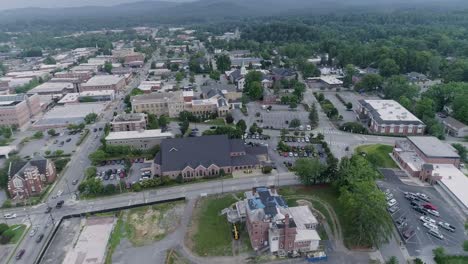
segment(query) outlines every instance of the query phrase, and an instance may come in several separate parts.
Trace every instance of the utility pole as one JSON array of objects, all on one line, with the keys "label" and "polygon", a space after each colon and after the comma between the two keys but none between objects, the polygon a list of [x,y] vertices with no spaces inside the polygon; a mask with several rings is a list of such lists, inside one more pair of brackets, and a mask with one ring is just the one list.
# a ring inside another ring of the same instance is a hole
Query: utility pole
[{"label": "utility pole", "polygon": [[222,193],[221,191],[222,195],[224,193],[223,180],[221,177],[221,181]]}]

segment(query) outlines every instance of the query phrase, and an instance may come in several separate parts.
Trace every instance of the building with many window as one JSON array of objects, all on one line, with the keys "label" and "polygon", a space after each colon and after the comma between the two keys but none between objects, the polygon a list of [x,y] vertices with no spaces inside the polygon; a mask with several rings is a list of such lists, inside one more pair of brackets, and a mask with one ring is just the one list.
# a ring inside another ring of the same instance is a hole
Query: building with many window
[{"label": "building with many window", "polygon": [[147,115],[144,113],[124,113],[116,116],[114,118],[110,124],[111,128],[111,131],[115,132],[126,131],[135,131],[142,130],[146,129],[147,123]]},{"label": "building with many window", "polygon": [[0,124],[6,126],[11,126],[11,125],[19,127],[23,126],[31,120],[31,118],[41,112],[40,99],[37,94],[31,95],[29,96],[25,94],[14,94],[10,95],[0,95]]},{"label": "building with many window", "polygon": [[108,136],[105,137],[106,144],[111,145],[127,146],[131,147],[135,149],[143,150],[147,150],[152,148],[160,144],[162,140],[170,138],[174,136],[171,132],[162,132],[161,129],[155,129],[153,130],[148,130],[128,131],[110,132]]},{"label": "building with many window", "polygon": [[145,112],[157,115],[157,116],[166,115],[170,117],[179,117],[180,112],[184,111],[184,107],[185,103],[184,101],[183,94],[180,90],[176,92],[166,93],[154,93],[142,95],[135,96],[131,98],[132,110],[136,113],[141,113]]},{"label": "building with many window", "polygon": [[87,82],[80,85],[80,91],[88,91],[109,90],[113,90],[117,92],[117,91],[121,90],[125,87],[126,83],[125,77],[123,76],[109,75],[97,75],[88,80]]},{"label": "building with many window", "polygon": [[359,105],[357,111],[357,119],[365,123],[372,133],[400,135],[423,135],[425,131],[425,124],[415,116],[394,100],[359,100]]},{"label": "building with many window", "polygon": [[19,200],[26,199],[32,196],[39,196],[45,189],[47,185],[53,183],[55,180],[57,175],[55,166],[52,160],[42,158],[38,158],[27,162],[14,162],[9,164],[8,173],[8,190],[11,198]]}]

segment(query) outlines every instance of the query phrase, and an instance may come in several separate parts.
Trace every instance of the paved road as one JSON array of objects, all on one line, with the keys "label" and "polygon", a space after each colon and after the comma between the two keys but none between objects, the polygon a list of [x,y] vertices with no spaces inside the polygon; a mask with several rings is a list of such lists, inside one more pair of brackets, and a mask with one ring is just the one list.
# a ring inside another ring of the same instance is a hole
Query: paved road
[{"label": "paved road", "polygon": [[[82,214],[90,212],[135,205],[141,205],[152,202],[185,197],[188,199],[193,199],[203,194],[217,194],[227,192],[232,192],[249,189],[255,186],[280,185],[295,185],[299,184],[296,176],[291,173],[285,173],[271,176],[263,176],[225,180],[221,181],[213,181],[195,184],[190,184],[161,189],[153,190],[137,193],[129,193],[98,199],[100,200],[67,200],[62,209],[54,209],[50,215],[44,214],[46,203],[26,209],[33,224],[39,227],[37,234],[44,233],[48,238],[51,234],[52,228],[52,217],[56,225],[59,219],[65,215]],[[22,263],[29,264],[34,263],[46,239],[39,244],[35,244],[35,237],[26,236],[17,249],[27,249],[22,259],[13,263]],[[18,220],[27,218],[25,210],[21,208],[7,210],[18,215]]]}]

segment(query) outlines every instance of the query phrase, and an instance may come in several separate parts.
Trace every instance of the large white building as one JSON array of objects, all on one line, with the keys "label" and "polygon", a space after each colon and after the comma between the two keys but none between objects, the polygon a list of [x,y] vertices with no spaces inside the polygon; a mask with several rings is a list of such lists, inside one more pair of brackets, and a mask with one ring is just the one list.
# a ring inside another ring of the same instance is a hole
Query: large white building
[{"label": "large white building", "polygon": [[397,102],[393,100],[359,100],[359,104],[357,112],[357,118],[362,121],[367,123],[368,128],[372,133],[402,135],[423,135],[425,131],[425,124]]},{"label": "large white building", "polygon": [[164,132],[160,129],[156,129],[152,130],[127,131],[111,132],[105,139],[107,144],[112,145],[130,146],[136,149],[145,150],[151,149],[155,146],[160,144],[163,139],[171,138],[175,136],[170,132]]}]

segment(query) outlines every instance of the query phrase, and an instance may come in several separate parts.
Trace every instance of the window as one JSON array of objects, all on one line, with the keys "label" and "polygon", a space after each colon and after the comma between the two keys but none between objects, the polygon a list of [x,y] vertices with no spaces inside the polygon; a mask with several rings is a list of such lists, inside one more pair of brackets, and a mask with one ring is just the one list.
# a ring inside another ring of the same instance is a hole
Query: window
[{"label": "window", "polygon": [[19,179],[14,179],[13,182],[14,187],[18,188],[22,188],[23,186],[23,184],[21,180]]}]

